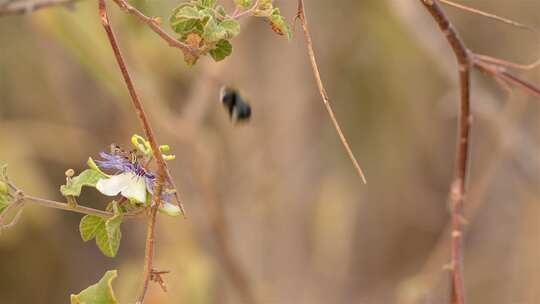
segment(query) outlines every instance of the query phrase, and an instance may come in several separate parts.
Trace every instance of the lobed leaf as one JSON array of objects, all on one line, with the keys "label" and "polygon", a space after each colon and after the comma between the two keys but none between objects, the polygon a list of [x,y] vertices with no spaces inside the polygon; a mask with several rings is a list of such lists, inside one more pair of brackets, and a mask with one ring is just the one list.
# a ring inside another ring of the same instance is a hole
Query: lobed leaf
[{"label": "lobed leaf", "polygon": [[219,24],[223,29],[226,33],[226,39],[231,39],[239,34],[240,30],[240,23],[237,21],[233,19],[225,19]]},{"label": "lobed leaf", "polygon": [[112,271],[107,271],[100,281],[97,283],[88,287],[76,295],[72,294],[71,297],[71,304],[119,304],[115,296],[112,286],[112,282],[117,276],[117,270],[110,270]]},{"label": "lobed leaf", "polygon": [[123,218],[123,214],[118,214],[106,220],[102,228],[98,229],[95,234],[97,247],[101,250],[103,254],[109,257],[115,257],[118,251],[120,245],[121,235],[120,225],[121,225]]},{"label": "lobed leaf", "polygon": [[68,182],[60,187],[60,191],[63,196],[79,196],[81,192],[83,186],[95,187],[99,179],[106,177],[101,173],[95,170],[91,169],[87,169],[77,176],[73,178]]},{"label": "lobed leaf", "polygon": [[79,226],[81,237],[85,242],[93,239],[96,235],[99,230],[105,230],[105,219],[97,216],[89,215],[85,215],[81,220]]},{"label": "lobed leaf", "polygon": [[216,45],[214,49],[210,50],[209,53],[213,59],[217,62],[222,60],[231,55],[232,51],[232,47],[231,43],[227,40],[224,39],[219,41]]}]

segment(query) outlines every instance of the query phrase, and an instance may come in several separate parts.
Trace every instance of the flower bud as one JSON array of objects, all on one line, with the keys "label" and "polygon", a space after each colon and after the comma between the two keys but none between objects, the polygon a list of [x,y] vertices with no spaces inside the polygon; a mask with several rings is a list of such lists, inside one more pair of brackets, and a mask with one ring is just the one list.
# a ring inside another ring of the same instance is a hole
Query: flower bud
[{"label": "flower bud", "polygon": [[170,146],[168,145],[162,145],[159,147],[160,151],[160,152],[164,153],[168,153],[170,150]]},{"label": "flower bud", "polygon": [[8,185],[5,182],[1,181],[0,182],[0,195],[4,195],[9,193],[9,189]]},{"label": "flower bud", "polygon": [[65,176],[69,178],[73,177],[75,173],[75,171],[74,170],[70,168],[71,169],[66,170],[65,172]]},{"label": "flower bud", "polygon": [[181,215],[181,210],[178,205],[174,205],[170,203],[165,202],[162,207],[159,208],[159,211],[164,214],[175,217]]}]

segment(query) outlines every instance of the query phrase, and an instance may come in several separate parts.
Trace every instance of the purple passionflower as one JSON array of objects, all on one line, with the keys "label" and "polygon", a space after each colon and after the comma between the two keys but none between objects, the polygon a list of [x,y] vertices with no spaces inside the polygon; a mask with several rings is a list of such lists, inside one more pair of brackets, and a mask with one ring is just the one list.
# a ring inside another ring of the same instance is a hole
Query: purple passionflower
[{"label": "purple passionflower", "polygon": [[[116,170],[114,174],[108,177],[99,179],[96,185],[97,190],[108,196],[115,196],[119,194],[129,199],[142,203],[146,203],[147,199],[147,192],[153,194],[156,181],[156,176],[136,161],[134,162],[122,156],[101,152],[100,156],[104,159],[95,161],[98,167],[105,170]],[[161,199],[164,204],[160,209],[164,213],[175,216],[180,214],[179,207],[170,203],[174,195],[166,191],[162,191]]]}]

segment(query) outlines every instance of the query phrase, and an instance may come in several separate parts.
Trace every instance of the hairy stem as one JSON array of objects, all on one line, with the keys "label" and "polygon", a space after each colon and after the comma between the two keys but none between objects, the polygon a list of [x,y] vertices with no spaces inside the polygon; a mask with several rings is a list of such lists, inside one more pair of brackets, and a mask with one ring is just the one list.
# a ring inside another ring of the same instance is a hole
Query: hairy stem
[{"label": "hairy stem", "polygon": [[329,115],[335,129],[340,139],[342,144],[346,151],[358,174],[365,185],[367,183],[365,175],[349,145],[347,140],[336,118],[327,93],[321,78],[313,47],[312,40],[308,25],[307,19],[305,13],[305,9],[303,0],[298,0],[298,8],[297,17],[301,22],[307,47],[308,54],[311,64],[314,76],[316,80],[320,95],[321,95],[324,105]]}]

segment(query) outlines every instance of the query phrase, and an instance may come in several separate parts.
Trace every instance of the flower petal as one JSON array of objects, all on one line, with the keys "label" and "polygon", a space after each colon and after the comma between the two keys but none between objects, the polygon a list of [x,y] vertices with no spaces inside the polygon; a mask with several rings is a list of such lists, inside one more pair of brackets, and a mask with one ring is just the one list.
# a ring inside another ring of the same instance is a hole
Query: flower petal
[{"label": "flower petal", "polygon": [[131,183],[133,178],[135,175],[131,173],[125,173],[113,176],[110,178],[105,178],[98,180],[96,186],[97,190],[104,194],[108,196],[114,196],[119,194],[123,190]]},{"label": "flower petal", "polygon": [[144,178],[135,175],[131,173],[123,173],[127,175],[132,175],[128,185],[121,191],[121,195],[129,199],[135,200],[141,203],[146,203],[146,184]]}]

